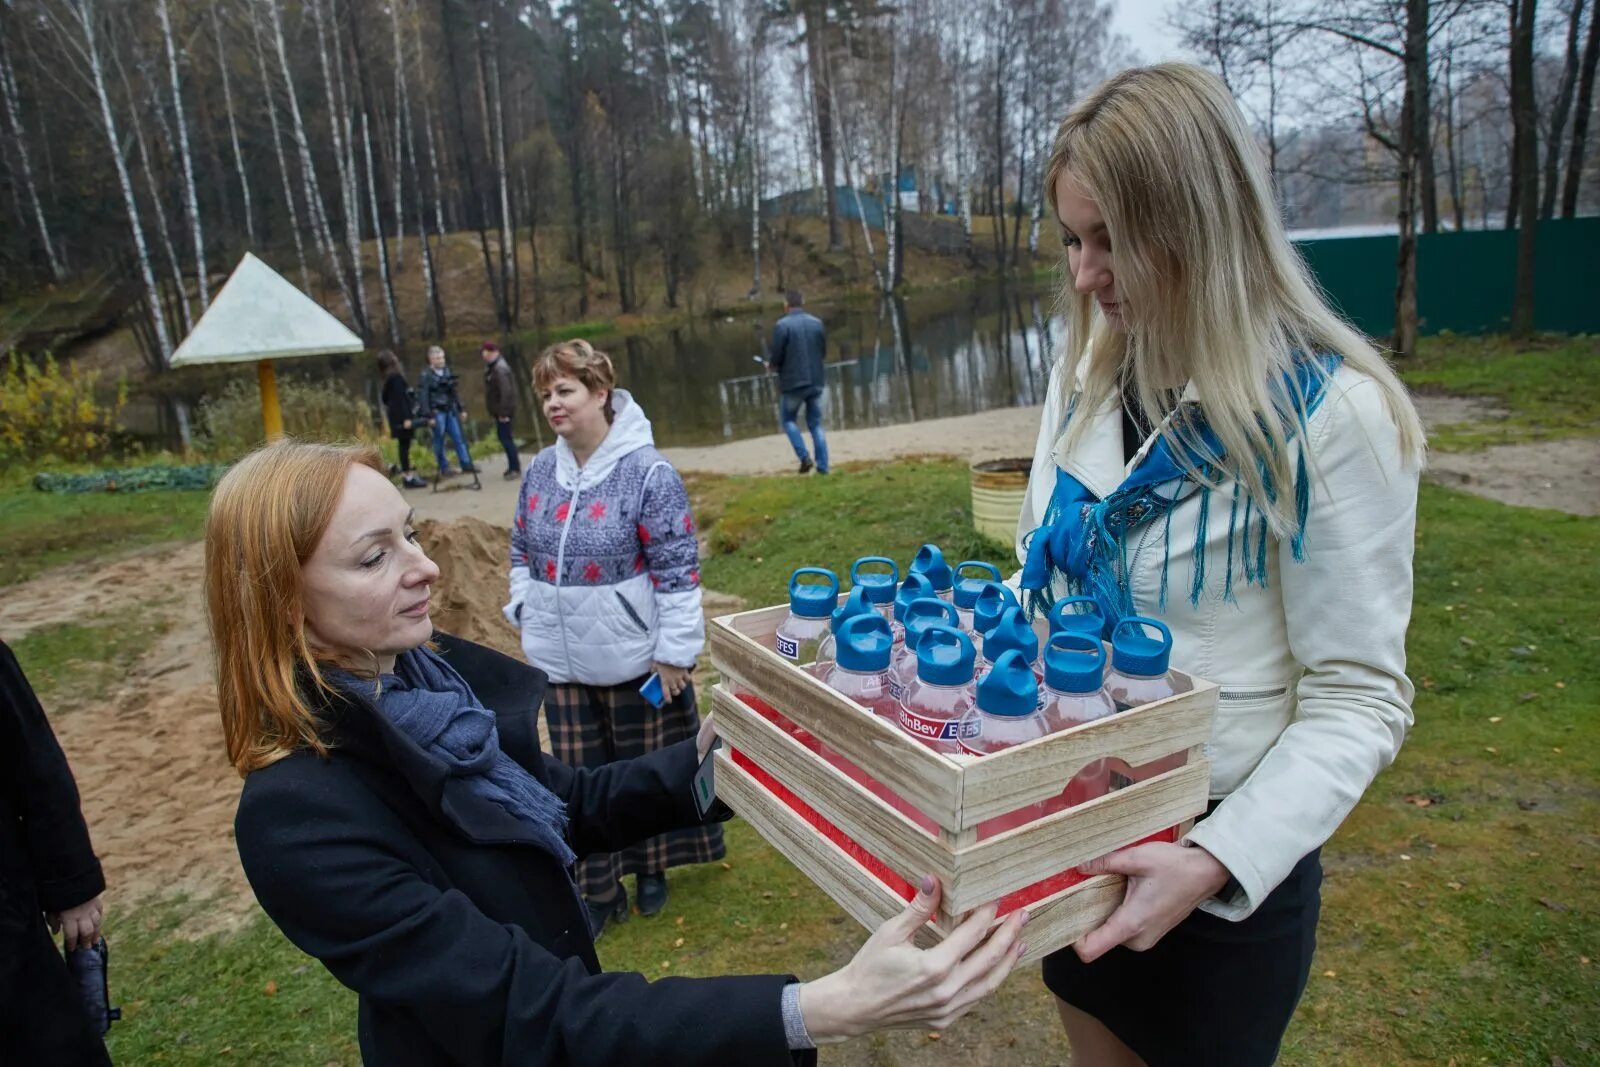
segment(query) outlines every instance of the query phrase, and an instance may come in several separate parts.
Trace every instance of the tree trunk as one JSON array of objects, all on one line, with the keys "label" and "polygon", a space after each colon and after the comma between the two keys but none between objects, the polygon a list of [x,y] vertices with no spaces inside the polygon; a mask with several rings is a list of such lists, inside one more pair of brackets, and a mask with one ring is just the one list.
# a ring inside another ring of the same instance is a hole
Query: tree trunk
[{"label": "tree trunk", "polygon": [[[237,178],[240,185],[247,237],[253,247],[257,242],[253,207],[248,174],[244,164],[231,92],[227,57],[225,53],[216,4],[211,4],[206,6],[211,20],[226,113]],[[270,100],[266,103],[271,106]]]},{"label": "tree trunk", "polygon": [[160,298],[141,224],[133,187],[123,154],[122,147],[105,82],[103,61],[98,48],[97,14],[93,0],[72,0],[70,11],[77,21],[82,35],[92,84],[96,94],[101,122],[122,195],[136,257],[150,312],[151,328],[155,338],[160,369],[167,368],[173,349],[165,320],[160,311]]},{"label": "tree trunk", "polygon": [[269,71],[261,41],[260,26],[253,9],[250,15],[253,41],[262,83],[262,99],[268,115],[273,147],[280,173],[300,275],[302,290],[309,295],[312,291],[296,203],[288,165],[284,153]]},{"label": "tree trunk", "polygon": [[515,222],[510,195],[503,102],[498,60],[498,45],[480,41],[480,46],[486,54],[488,69],[487,93],[492,104],[492,150],[498,188],[500,224],[502,302],[505,312],[502,329],[508,333],[517,327],[517,306],[519,301],[516,254],[514,239]]},{"label": "tree trunk", "polygon": [[20,99],[4,34],[0,32],[0,93],[4,98],[6,116],[11,129],[26,190],[45,256],[53,280],[58,283],[65,281],[65,270],[51,238],[48,225],[35,182],[27,149],[26,134],[20,115]]},{"label": "tree trunk", "polygon": [[817,139],[821,160],[823,192],[828,225],[829,251],[837,251],[841,246],[841,233],[837,205],[835,180],[836,160],[834,100],[832,81],[827,62],[829,24],[827,14],[827,0],[804,0],[801,10],[805,25],[804,34],[812,84],[813,106],[816,115]]},{"label": "tree trunk", "polygon": [[1422,232],[1431,234],[1438,231],[1437,194],[1433,145],[1431,133],[1432,113],[1430,83],[1429,41],[1431,13],[1429,0],[1406,0],[1406,75],[1413,97],[1414,146],[1413,152],[1416,163],[1415,178],[1422,218]]},{"label": "tree trunk", "polygon": [[365,316],[364,307],[353,294],[347,281],[334,243],[321,196],[288,59],[282,29],[282,22],[277,0],[265,0],[270,15],[275,49],[289,101],[293,135],[298,153],[305,197],[319,254],[331,267],[347,310],[362,337],[370,337],[370,328]]},{"label": "tree trunk", "polygon": [[1552,106],[1549,137],[1546,147],[1539,214],[1540,218],[1551,218],[1555,210],[1559,180],[1559,166],[1565,128],[1572,101],[1579,64],[1578,38],[1584,0],[1571,0],[1564,64]]},{"label": "tree trunk", "polygon": [[[371,333],[362,266],[360,223],[361,214],[354,140],[350,124],[353,111],[344,88],[337,33],[338,27],[337,16],[330,20],[324,15],[323,0],[308,0],[316,35],[320,65],[328,98],[330,131],[333,143],[349,272],[349,289],[356,304],[363,337],[368,339]],[[328,40],[330,21],[335,41],[334,61],[330,62]],[[335,4],[339,0],[325,0]]]},{"label": "tree trunk", "polygon": [[967,126],[966,86],[968,67],[968,36],[962,35],[960,67],[956,73],[957,102],[955,122],[957,183],[958,187],[958,208],[963,234],[965,253],[969,264],[976,262],[973,234],[971,187],[971,173],[968,165],[969,150],[964,133]]},{"label": "tree trunk", "polygon": [[752,45],[747,65],[746,91],[747,95],[747,134],[749,142],[750,248],[752,267],[752,285],[747,295],[749,299],[759,298],[762,290],[761,261],[761,160],[763,124],[760,120],[758,70],[764,43],[758,34]]},{"label": "tree trunk", "polygon": [[[465,172],[472,198],[478,209],[474,220],[490,292],[495,302],[497,321],[504,321],[503,293],[497,278],[484,223],[489,212],[470,153],[467,137],[468,126],[466,120],[459,69],[449,33],[451,0],[440,0],[440,11],[442,34],[441,46],[445,52],[457,119],[456,126],[458,133],[458,169]],[[493,150],[486,143],[485,152]]]},{"label": "tree trunk", "polygon": [[1586,135],[1592,104],[1597,62],[1600,58],[1600,0],[1591,11],[1580,76],[1577,103],[1562,195],[1562,218],[1573,218],[1576,213],[1579,189],[1585,160]]},{"label": "tree trunk", "polygon": [[1444,62],[1445,126],[1448,178],[1455,232],[1462,232],[1465,227],[1465,208],[1460,159],[1457,142],[1455,95],[1453,79],[1453,41],[1446,51]]},{"label": "tree trunk", "polygon": [[184,108],[176,51],[174,44],[167,0],[157,0],[157,14],[161,27],[171,80],[179,148],[184,180],[185,205],[194,248],[199,298],[202,312],[209,308],[209,286],[205,255],[203,232],[188,136],[188,124]]},{"label": "tree trunk", "polygon": [[1397,186],[1398,209],[1397,214],[1398,246],[1397,250],[1393,353],[1396,359],[1405,359],[1415,355],[1418,335],[1418,314],[1416,292],[1416,204],[1415,171],[1416,155],[1414,111],[1416,104],[1411,82],[1408,77],[1403,99],[1399,136],[1399,168]]},{"label": "tree trunk", "polygon": [[[192,319],[181,264],[167,224],[162,195],[163,185],[157,174],[135,103],[136,98],[120,61],[117,65],[125,96],[130,103],[130,121],[137,150],[151,201],[158,237],[165,255],[172,282],[175,306],[179,313],[173,328],[186,336],[192,328]],[[161,104],[158,93],[152,103],[158,118]],[[157,94],[153,84],[152,93]]]},{"label": "tree trunk", "polygon": [[1516,33],[1512,41],[1511,70],[1513,120],[1519,131],[1516,165],[1519,225],[1515,289],[1512,312],[1511,333],[1514,339],[1524,339],[1532,334],[1534,327],[1535,295],[1535,258],[1538,200],[1537,116],[1533,81],[1536,0],[1513,0],[1517,13]]},{"label": "tree trunk", "polygon": [[365,169],[367,195],[375,236],[381,288],[384,296],[387,325],[392,346],[398,349],[403,343],[402,329],[397,307],[390,264],[387,234],[383,226],[380,202],[378,195],[379,181],[375,167],[370,113],[374,105],[374,94],[367,76],[367,68],[358,23],[352,18],[348,25],[351,54],[354,61],[353,82],[355,89],[355,99],[352,105],[359,116],[361,144]]}]

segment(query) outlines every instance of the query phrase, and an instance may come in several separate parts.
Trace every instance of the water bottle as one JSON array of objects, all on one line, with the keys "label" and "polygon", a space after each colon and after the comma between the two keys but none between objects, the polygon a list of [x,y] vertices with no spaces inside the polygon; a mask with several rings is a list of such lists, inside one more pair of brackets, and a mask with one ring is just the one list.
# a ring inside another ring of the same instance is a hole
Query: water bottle
[{"label": "water bottle", "polygon": [[963,719],[976,707],[976,694],[974,685],[975,649],[967,633],[937,623],[924,629],[918,639],[916,655],[916,673],[902,697],[898,723],[902,730],[930,748],[947,755],[960,752],[960,730]]},{"label": "water bottle", "polygon": [[936,598],[921,598],[910,603],[905,610],[903,621],[904,637],[902,643],[894,649],[891,660],[890,677],[891,692],[897,701],[901,700],[917,672],[917,652],[922,634],[930,627],[935,625],[956,626],[957,611],[950,602]]},{"label": "water bottle", "polygon": [[[850,574],[853,589],[862,588],[868,603],[887,619],[892,619],[894,603],[900,578],[899,565],[887,556],[858,558],[852,566]],[[888,568],[887,572],[864,570],[866,565],[880,565]]]},{"label": "water bottle", "polygon": [[1050,635],[1066,631],[1088,634],[1099,640],[1104,631],[1104,618],[1097,602],[1090,596],[1072,596],[1058,600],[1048,614]]},{"label": "water bottle", "polygon": [[1001,583],[986,583],[976,598],[973,610],[973,629],[974,643],[981,656],[982,639],[998,624],[1007,609],[1020,606],[1010,589]]},{"label": "water bottle", "polygon": [[905,635],[903,623],[906,610],[912,602],[918,599],[935,598],[936,594],[930,582],[921,574],[911,573],[906,576],[895,596],[892,614],[892,633],[897,647],[903,643]]},{"label": "water bottle", "polygon": [[952,597],[953,585],[953,574],[941,551],[937,546],[930,543],[921,547],[909,567],[909,573],[922,575],[932,584],[936,596],[949,601]]},{"label": "water bottle", "polygon": [[[969,632],[973,629],[975,602],[982,591],[987,585],[1000,582],[1000,573],[996,567],[984,561],[970,560],[959,564],[955,567],[952,600],[959,612],[959,628]],[[965,577],[963,573],[978,570],[984,577]]]},{"label": "water bottle", "polygon": [[[775,632],[775,647],[779,655],[792,662],[803,664],[814,661],[818,643],[829,632],[831,616],[838,604],[839,580],[831,570],[815,567],[803,567],[794,571],[789,582],[790,612]],[[822,578],[823,582],[803,582],[802,578],[809,575]]]},{"label": "water bottle", "polygon": [[[1063,631],[1052,636],[1043,655],[1045,676],[1041,711],[1051,733],[1115,715],[1116,709],[1102,682],[1106,659],[1104,648],[1096,635]],[[1054,810],[1083,803],[1105,794],[1110,788],[1108,761],[1100,758],[1083,767],[1071,780]]]},{"label": "water bottle", "polygon": [[[1105,686],[1118,712],[1124,711],[1191,690],[1192,682],[1170,670],[1172,636],[1167,626],[1158,620],[1140,616],[1127,616],[1115,625],[1111,634],[1112,652],[1111,669],[1106,673]],[[1183,765],[1185,757],[1180,753],[1131,769],[1121,760],[1112,761],[1113,789],[1150,778]]]},{"label": "water bottle", "polygon": [[889,682],[890,657],[893,644],[889,623],[874,611],[845,620],[838,632],[835,660],[824,681],[833,689],[889,722],[898,724],[899,703],[890,695]]},{"label": "water bottle", "polygon": [[[1050,731],[1039,706],[1038,685],[1031,667],[1020,652],[1007,649],[976,685],[976,706],[964,716],[960,729],[959,745],[964,753],[983,757],[1044,736]],[[1036,802],[980,823],[977,828],[977,837],[982,840],[1033,821],[1045,814],[1045,802]]]},{"label": "water bottle", "polygon": [[842,604],[835,608],[830,617],[829,630],[818,644],[815,661],[811,669],[818,678],[825,677],[836,657],[836,635],[844,622],[858,615],[876,613],[866,599],[866,589],[858,584],[850,593]]},{"label": "water bottle", "polygon": [[992,669],[1007,652],[1016,652],[1025,664],[1035,673],[1036,681],[1043,676],[1037,665],[1039,647],[1037,634],[1024,616],[1021,607],[1013,606],[1007,608],[999,621],[984,638],[979,660],[978,673],[980,680]]}]

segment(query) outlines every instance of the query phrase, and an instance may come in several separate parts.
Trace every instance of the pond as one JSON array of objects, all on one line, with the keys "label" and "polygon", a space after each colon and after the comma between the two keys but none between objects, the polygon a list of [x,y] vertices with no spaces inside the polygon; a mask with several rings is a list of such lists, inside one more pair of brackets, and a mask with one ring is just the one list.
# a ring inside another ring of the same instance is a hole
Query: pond
[{"label": "pond", "polygon": [[[942,288],[891,300],[840,303],[813,308],[828,328],[826,420],[829,428],[866,428],[1043,403],[1048,367],[1060,344],[1061,326],[1051,315],[1055,293],[1049,282],[1013,282]],[[650,417],[659,446],[714,444],[777,432],[777,384],[758,361],[776,314],[768,312],[637,334],[594,338],[592,343],[612,355],[621,387],[628,389]],[[280,376],[338,380],[377,406],[378,384],[369,355],[301,359],[279,365]],[[552,439],[535,405],[527,369],[538,350],[513,344],[504,349],[519,385],[518,438],[538,446]],[[478,355],[471,352],[451,356],[469,418],[468,437],[494,437],[484,409],[484,380]],[[170,395],[191,405],[234,376],[254,376],[246,366],[197,368],[177,372],[164,382]],[[129,428],[171,445],[176,441],[176,425],[168,413],[153,404],[129,404]],[[425,363],[425,343],[402,351],[403,368],[414,383]]]}]

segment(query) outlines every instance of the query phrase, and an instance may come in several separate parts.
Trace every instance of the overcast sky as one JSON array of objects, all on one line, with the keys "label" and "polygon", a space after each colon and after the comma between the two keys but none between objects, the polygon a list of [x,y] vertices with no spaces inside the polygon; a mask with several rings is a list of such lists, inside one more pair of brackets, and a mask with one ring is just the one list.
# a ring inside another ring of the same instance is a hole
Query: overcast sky
[{"label": "overcast sky", "polygon": [[1154,62],[1168,59],[1193,59],[1180,50],[1177,36],[1167,23],[1167,11],[1174,0],[1115,0],[1115,28],[1125,36],[1139,53],[1142,62]]}]

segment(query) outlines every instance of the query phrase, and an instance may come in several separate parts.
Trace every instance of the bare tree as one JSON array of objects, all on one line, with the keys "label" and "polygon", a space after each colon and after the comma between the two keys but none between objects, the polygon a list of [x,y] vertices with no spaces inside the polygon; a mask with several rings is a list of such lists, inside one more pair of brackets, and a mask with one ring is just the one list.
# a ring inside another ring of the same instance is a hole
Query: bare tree
[{"label": "bare tree", "polygon": [[0,91],[23,178],[25,187],[40,240],[52,277],[58,283],[66,279],[64,266],[51,239],[50,231],[36,186],[28,152],[26,132],[21,117],[20,98],[4,33],[0,31]]},{"label": "bare tree", "polygon": [[1587,129],[1592,106],[1597,64],[1600,59],[1600,3],[1591,9],[1583,57],[1574,122],[1562,195],[1562,218],[1573,218],[1576,213],[1578,195],[1584,164]]},{"label": "bare tree", "polygon": [[273,148],[283,186],[284,200],[296,254],[302,290],[310,294],[311,282],[306,259],[299,217],[288,164],[284,152],[270,72],[262,46],[260,22],[254,9],[249,12],[255,54],[262,85],[262,101],[268,117]]},{"label": "bare tree", "polygon": [[1569,0],[1570,4],[1564,61],[1561,75],[1551,111],[1550,132],[1546,147],[1539,216],[1547,219],[1554,215],[1559,181],[1559,168],[1566,124],[1572,101],[1579,65],[1579,52],[1578,43],[1584,0]]},{"label": "bare tree", "polygon": [[235,173],[240,186],[247,234],[250,244],[254,245],[257,240],[249,178],[241,148],[231,90],[228,58],[224,48],[217,3],[207,5],[212,28],[224,101],[225,110],[235,165]]},{"label": "bare tree", "polygon": [[1538,193],[1537,119],[1534,90],[1534,42],[1536,26],[1536,0],[1511,0],[1514,31],[1510,52],[1510,72],[1512,92],[1512,117],[1517,130],[1515,168],[1518,191],[1517,204],[1519,229],[1511,329],[1513,338],[1527,338],[1534,329],[1535,265]]},{"label": "bare tree", "polygon": [[198,291],[202,312],[209,307],[209,287],[205,255],[203,229],[194,177],[194,170],[189,146],[188,123],[184,108],[178,64],[167,0],[157,0],[157,14],[161,29],[170,74],[178,140],[178,146],[184,182],[184,201],[189,229],[193,241]]}]

